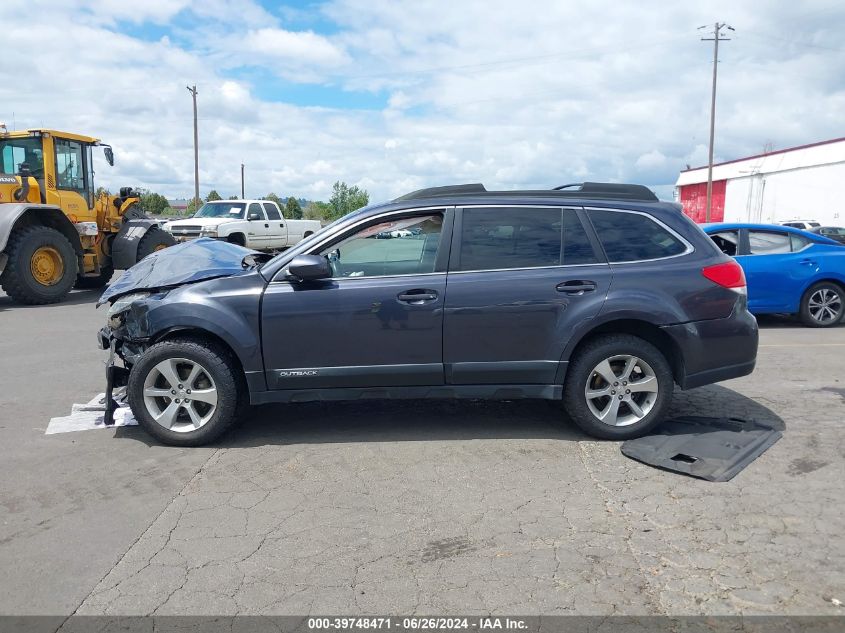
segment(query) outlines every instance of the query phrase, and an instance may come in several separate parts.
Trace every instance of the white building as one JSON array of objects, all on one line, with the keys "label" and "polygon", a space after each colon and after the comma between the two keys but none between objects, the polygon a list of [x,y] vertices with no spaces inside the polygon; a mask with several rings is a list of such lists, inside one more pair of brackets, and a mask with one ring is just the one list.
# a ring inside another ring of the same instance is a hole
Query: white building
[{"label": "white building", "polygon": [[[711,222],[725,221],[775,223],[792,219],[817,220],[823,225],[845,226],[845,137],[831,140],[787,149],[773,151],[755,156],[714,164],[711,212]],[[677,193],[685,213],[697,222],[705,222],[707,166],[680,172],[676,185]]]}]

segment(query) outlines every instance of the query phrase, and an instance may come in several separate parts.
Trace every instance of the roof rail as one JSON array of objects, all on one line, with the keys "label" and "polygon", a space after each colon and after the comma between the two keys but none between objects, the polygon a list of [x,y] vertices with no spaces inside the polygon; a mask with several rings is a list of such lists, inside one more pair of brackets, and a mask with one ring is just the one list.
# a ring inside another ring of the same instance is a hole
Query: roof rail
[{"label": "roof rail", "polygon": [[489,191],[480,183],[463,184],[428,188],[417,190],[396,198],[394,202],[437,197],[458,197],[481,194],[492,197],[522,196],[539,197],[555,197],[618,200],[631,200],[653,202],[659,201],[657,197],[649,188],[642,185],[611,183],[586,182],[582,183],[563,185],[550,190],[529,190]]},{"label": "roof rail", "polygon": [[483,193],[488,192],[482,183],[472,183],[470,184],[465,184],[435,187],[420,189],[396,198],[393,202],[432,197]]}]

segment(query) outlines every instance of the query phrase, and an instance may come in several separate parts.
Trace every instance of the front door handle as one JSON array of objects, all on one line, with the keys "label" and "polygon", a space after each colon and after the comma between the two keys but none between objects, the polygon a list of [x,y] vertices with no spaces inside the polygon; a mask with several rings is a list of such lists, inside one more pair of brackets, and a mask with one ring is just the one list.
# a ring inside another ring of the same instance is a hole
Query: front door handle
[{"label": "front door handle", "polygon": [[597,286],[596,282],[585,280],[574,280],[560,283],[556,286],[556,290],[566,294],[580,296],[587,292],[591,292],[596,290]]},{"label": "front door handle", "polygon": [[269,228],[269,224],[265,224],[265,228]]},{"label": "front door handle", "polygon": [[401,302],[408,303],[414,305],[418,305],[434,301],[438,298],[438,294],[435,290],[427,289],[411,289],[398,294],[397,299]]}]

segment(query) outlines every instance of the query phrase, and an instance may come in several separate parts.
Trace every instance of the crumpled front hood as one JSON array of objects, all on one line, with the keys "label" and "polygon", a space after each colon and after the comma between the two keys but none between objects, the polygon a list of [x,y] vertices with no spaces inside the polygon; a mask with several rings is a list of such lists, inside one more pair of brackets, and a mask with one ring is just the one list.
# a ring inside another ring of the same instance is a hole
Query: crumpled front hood
[{"label": "crumpled front hood", "polygon": [[207,238],[201,238],[164,249],[153,253],[122,273],[118,280],[108,286],[97,302],[97,306],[127,293],[181,285],[213,278],[230,276],[245,272],[249,267],[244,265],[244,258],[252,256],[257,262],[266,258],[265,254],[230,243]]}]

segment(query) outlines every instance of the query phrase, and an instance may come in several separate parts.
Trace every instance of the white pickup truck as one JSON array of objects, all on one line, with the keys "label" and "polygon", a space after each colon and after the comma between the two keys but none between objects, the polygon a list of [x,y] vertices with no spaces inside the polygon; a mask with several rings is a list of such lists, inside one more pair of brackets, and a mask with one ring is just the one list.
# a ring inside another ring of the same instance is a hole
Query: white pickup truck
[{"label": "white pickup truck", "polygon": [[268,200],[222,200],[205,203],[191,218],[167,222],[162,228],[168,232],[179,242],[204,237],[208,237],[228,241],[257,250],[268,251],[282,249],[292,246],[304,238],[320,230],[321,226],[320,222],[315,220],[287,220],[276,203]]}]

